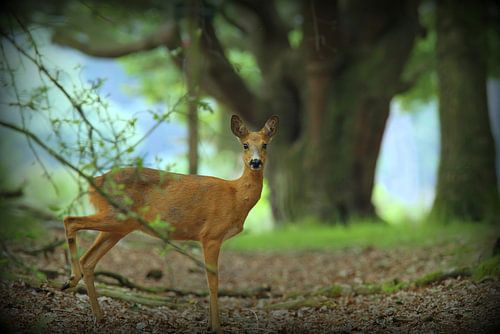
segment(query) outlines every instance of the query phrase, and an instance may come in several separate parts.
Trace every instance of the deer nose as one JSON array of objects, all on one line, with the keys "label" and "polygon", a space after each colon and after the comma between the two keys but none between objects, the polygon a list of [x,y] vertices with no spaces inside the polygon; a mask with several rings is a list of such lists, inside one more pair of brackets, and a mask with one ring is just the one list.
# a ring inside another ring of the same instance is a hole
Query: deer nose
[{"label": "deer nose", "polygon": [[251,159],[249,163],[252,168],[256,169],[262,166],[262,161],[259,159]]}]

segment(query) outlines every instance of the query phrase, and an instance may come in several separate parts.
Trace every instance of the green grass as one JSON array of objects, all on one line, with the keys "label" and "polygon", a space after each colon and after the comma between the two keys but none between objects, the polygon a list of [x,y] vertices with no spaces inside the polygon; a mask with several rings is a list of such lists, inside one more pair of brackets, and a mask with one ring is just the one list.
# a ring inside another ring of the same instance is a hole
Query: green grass
[{"label": "green grass", "polygon": [[485,224],[459,223],[451,223],[444,225],[439,224],[405,225],[391,225],[380,223],[365,223],[352,224],[347,226],[326,226],[310,224],[298,224],[258,234],[244,233],[226,242],[224,248],[241,251],[279,251],[335,249],[372,246],[378,248],[389,248],[401,246],[428,246],[440,244],[455,243],[464,247],[479,247],[487,241],[492,240],[500,235],[498,227]]},{"label": "green grass", "polygon": [[496,255],[483,261],[474,269],[473,274],[473,278],[477,281],[479,281],[486,277],[494,277],[500,280],[500,255]]}]

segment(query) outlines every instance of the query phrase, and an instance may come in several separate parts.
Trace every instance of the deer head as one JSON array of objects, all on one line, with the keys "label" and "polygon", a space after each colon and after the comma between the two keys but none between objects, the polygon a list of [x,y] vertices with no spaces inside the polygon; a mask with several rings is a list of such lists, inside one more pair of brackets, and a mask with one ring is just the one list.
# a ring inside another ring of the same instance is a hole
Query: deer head
[{"label": "deer head", "polygon": [[271,116],[260,131],[254,132],[250,132],[244,124],[242,120],[236,115],[231,116],[231,129],[233,133],[239,140],[243,148],[243,159],[245,167],[255,171],[261,170],[265,164],[267,152],[267,146],[273,137],[277,133],[279,121],[278,116]]}]

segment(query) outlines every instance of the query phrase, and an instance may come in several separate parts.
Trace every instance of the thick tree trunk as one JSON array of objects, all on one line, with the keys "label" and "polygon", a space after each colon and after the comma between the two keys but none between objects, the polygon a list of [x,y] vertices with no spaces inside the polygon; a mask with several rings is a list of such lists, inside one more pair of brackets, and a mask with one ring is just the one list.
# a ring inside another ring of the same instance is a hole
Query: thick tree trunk
[{"label": "thick tree trunk", "polygon": [[184,72],[186,76],[187,96],[188,146],[188,173],[194,175],[198,173],[199,159],[198,147],[199,141],[199,130],[198,107],[200,93],[199,90],[199,84],[202,71],[202,60],[200,56],[200,43],[198,33],[200,28],[201,4],[199,0],[190,0],[187,5],[188,31],[190,39],[190,44],[187,48]]},{"label": "thick tree trunk", "polygon": [[486,220],[491,217],[500,202],[496,185],[494,144],[489,121],[486,90],[486,39],[484,25],[485,16],[484,3],[470,0],[464,1],[443,0],[437,2],[437,59],[439,106],[441,129],[441,155],[436,196],[431,216],[437,219],[447,219]]},{"label": "thick tree trunk", "polygon": [[[335,2],[305,1],[304,12],[304,42],[308,51],[306,71],[304,102],[306,131],[299,142],[291,143],[280,151],[277,159],[271,161],[270,176],[273,211],[277,219],[295,220],[311,217],[332,223],[345,222],[352,217],[377,218],[371,201],[377,160],[392,97],[402,90],[401,74],[414,42],[418,30],[417,1],[386,1],[382,4],[362,1],[352,1],[342,7],[336,19]],[[337,36],[337,29],[346,29],[341,36]],[[342,22],[341,18],[349,16],[349,20]],[[349,25],[358,25],[352,30]]]},{"label": "thick tree trunk", "polygon": [[[336,109],[331,118],[332,134],[326,137],[324,144],[330,147],[331,157],[327,162],[328,170],[334,171],[325,186],[334,190],[327,193],[329,203],[333,207],[335,216],[344,222],[349,217],[368,218],[376,218],[375,210],[371,200],[373,190],[375,171],[383,135],[390,108],[390,95],[372,96],[365,94],[358,89],[356,97],[352,97],[348,92],[340,90],[335,105]],[[331,214],[327,210],[324,214]]]}]

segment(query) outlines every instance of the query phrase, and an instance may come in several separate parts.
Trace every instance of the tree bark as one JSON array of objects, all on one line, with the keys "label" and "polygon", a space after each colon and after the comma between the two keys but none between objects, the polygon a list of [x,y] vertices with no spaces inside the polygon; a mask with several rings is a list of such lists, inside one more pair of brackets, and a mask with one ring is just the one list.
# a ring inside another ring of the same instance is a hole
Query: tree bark
[{"label": "tree bark", "polygon": [[491,219],[498,210],[499,199],[495,171],[495,161],[494,144],[489,121],[486,88],[486,46],[485,25],[486,14],[484,1],[460,1],[445,0],[437,2],[437,63],[439,106],[441,137],[441,156],[438,174],[436,197],[430,216],[438,220],[457,219],[478,221]]},{"label": "tree bark", "polygon": [[371,201],[376,165],[392,97],[403,90],[406,85],[401,81],[401,74],[413,46],[413,42],[418,30],[417,1],[388,1],[373,3],[362,1],[352,1],[340,4],[336,11],[336,2],[304,1],[304,46],[308,50],[304,104],[306,130],[299,142],[289,144],[288,149],[279,153],[279,159],[273,162],[270,176],[273,211],[278,219],[299,220],[305,217],[312,217],[327,222],[346,222],[352,217],[376,218],[375,210]]},{"label": "tree bark", "polygon": [[201,62],[198,32],[200,28],[201,7],[198,0],[192,0],[187,3],[187,8],[188,31],[190,39],[190,43],[186,53],[186,59],[184,72],[186,77],[188,103],[187,104],[188,140],[188,164],[189,174],[194,175],[198,173],[198,165],[199,161],[198,146],[199,141],[198,120],[199,86],[201,70]]}]

